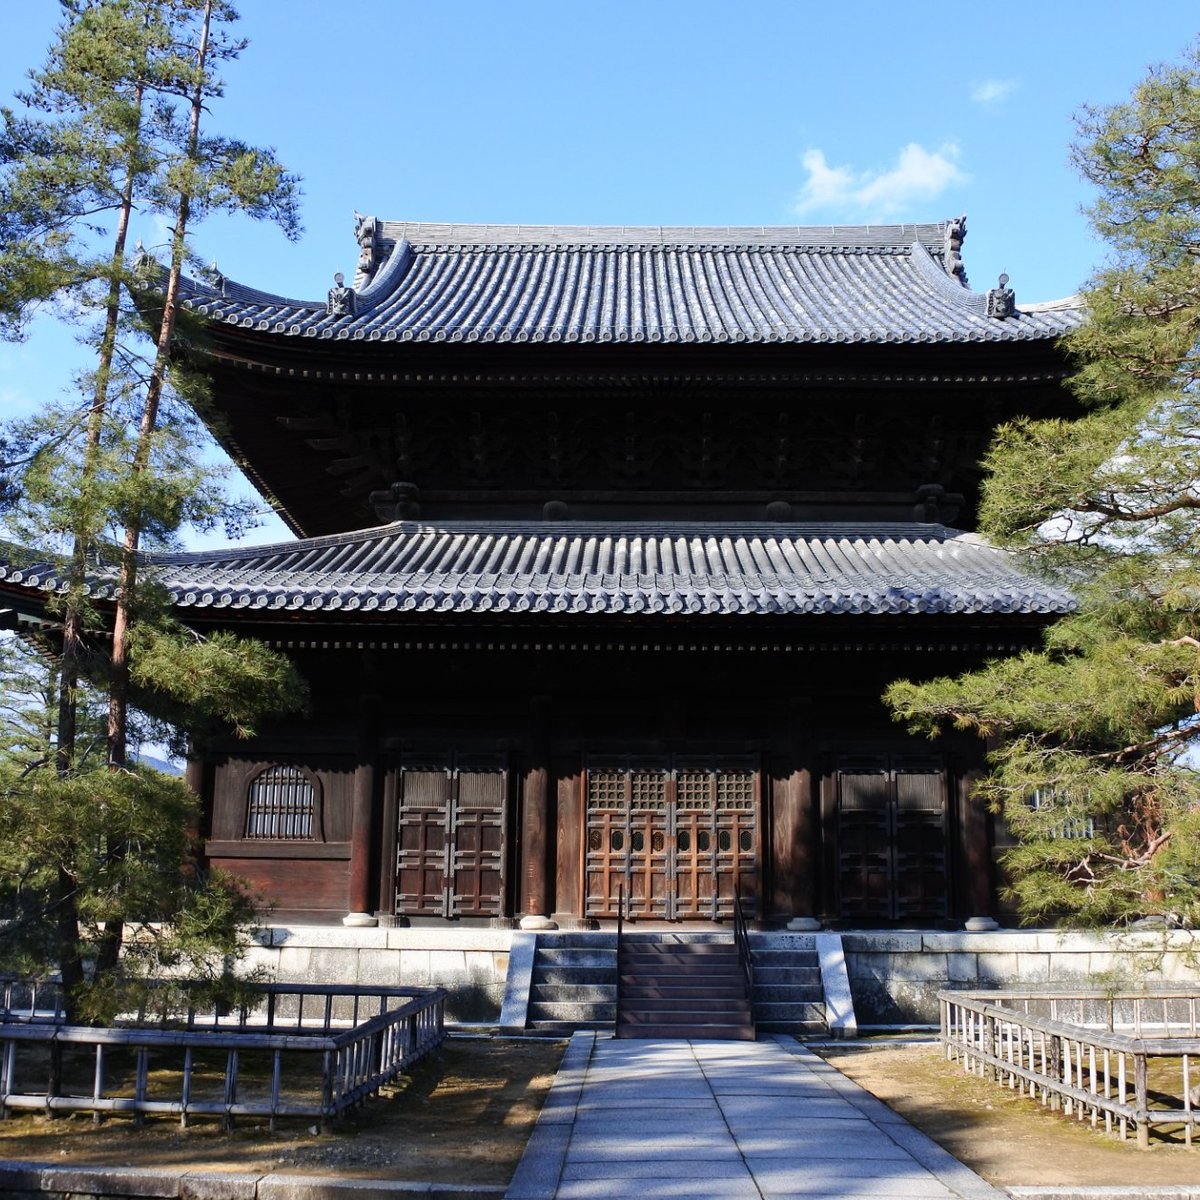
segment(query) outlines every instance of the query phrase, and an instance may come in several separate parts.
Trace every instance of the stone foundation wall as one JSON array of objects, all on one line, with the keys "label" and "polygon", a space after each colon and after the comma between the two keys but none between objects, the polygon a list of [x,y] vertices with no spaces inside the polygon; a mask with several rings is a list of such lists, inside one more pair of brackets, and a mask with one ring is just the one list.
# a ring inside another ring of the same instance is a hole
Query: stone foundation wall
[{"label": "stone foundation wall", "polygon": [[264,967],[272,979],[283,982],[330,983],[400,986],[441,986],[449,992],[446,1019],[457,1022],[498,1020],[503,997],[512,930],[466,927],[364,928],[282,925],[263,928],[246,960],[247,968]]},{"label": "stone foundation wall", "polygon": [[1134,986],[1142,982],[1196,983],[1200,987],[1200,934],[1189,931],[1114,933],[1007,931],[983,933],[860,931],[841,935],[858,1024],[937,1024],[939,1015],[936,993],[944,988],[992,988],[1026,986]]}]

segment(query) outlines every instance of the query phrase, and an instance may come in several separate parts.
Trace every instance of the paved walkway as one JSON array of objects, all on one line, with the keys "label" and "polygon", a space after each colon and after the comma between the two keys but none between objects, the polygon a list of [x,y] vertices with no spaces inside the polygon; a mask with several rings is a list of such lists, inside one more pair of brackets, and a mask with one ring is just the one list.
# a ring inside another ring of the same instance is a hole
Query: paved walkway
[{"label": "paved walkway", "polygon": [[896,1114],[791,1038],[782,1034],[759,1042],[619,1040],[582,1033],[573,1036],[535,1130],[507,1193],[507,1200],[613,1200],[670,1197],[696,1200],[872,1197],[902,1200],[1001,1200],[1004,1196]]}]

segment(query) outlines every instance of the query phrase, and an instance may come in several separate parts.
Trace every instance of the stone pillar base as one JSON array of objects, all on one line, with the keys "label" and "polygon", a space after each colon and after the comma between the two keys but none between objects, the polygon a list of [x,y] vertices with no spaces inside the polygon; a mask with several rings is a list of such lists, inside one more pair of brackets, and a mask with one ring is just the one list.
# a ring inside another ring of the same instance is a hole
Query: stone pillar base
[{"label": "stone pillar base", "polygon": [[798,916],[789,920],[786,927],[789,931],[810,932],[820,931],[822,928],[822,924],[820,920],[809,916]]},{"label": "stone pillar base", "polygon": [[987,916],[975,916],[966,920],[964,924],[964,929],[969,932],[992,932],[1000,929],[998,922],[992,918]]},{"label": "stone pillar base", "polygon": [[363,912],[352,912],[343,917],[342,924],[347,927],[376,927],[378,923],[378,919],[370,914]]},{"label": "stone pillar base", "polygon": [[522,917],[518,926],[523,930],[543,931],[554,930],[558,928],[557,924],[549,918],[541,915],[530,914]]}]

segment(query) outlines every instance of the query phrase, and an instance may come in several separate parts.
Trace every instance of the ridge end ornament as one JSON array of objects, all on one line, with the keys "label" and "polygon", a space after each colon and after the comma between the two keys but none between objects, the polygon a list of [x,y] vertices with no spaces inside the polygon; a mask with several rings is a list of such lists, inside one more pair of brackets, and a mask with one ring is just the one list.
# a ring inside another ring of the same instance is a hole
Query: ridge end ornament
[{"label": "ridge end ornament", "polygon": [[965,213],[947,221],[944,236],[943,264],[947,274],[956,279],[964,287],[969,286],[961,253],[961,248],[967,234],[967,218]]},{"label": "ridge end ornament", "polygon": [[336,272],[334,278],[334,286],[328,291],[326,310],[326,315],[335,318],[355,315],[355,294],[354,289],[345,286],[343,272]]},{"label": "ridge end ornament", "polygon": [[359,246],[359,255],[354,283],[356,287],[361,287],[370,281],[378,267],[379,259],[379,223],[377,218],[354,211],[354,237]]},{"label": "ridge end ornament", "polygon": [[1010,276],[1006,273],[1001,273],[998,280],[998,287],[991,289],[987,292],[987,315],[993,319],[1004,320],[1014,315],[1016,311],[1015,298],[1015,293],[1008,285]]}]

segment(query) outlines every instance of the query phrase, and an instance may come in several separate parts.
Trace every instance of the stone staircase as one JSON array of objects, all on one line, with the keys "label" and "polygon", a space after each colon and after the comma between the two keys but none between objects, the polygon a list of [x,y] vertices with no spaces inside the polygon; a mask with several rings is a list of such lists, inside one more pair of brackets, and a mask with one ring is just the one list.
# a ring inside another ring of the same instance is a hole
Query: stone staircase
[{"label": "stone staircase", "polygon": [[803,1036],[827,1036],[829,1032],[819,960],[810,940],[802,941],[795,947],[782,947],[777,943],[767,946],[752,933],[750,939],[754,969],[753,1008],[758,1029],[768,1032],[782,1032]]},{"label": "stone staircase", "polygon": [[[724,931],[690,932],[632,930],[626,925],[622,974],[622,1024],[617,1037],[754,1037],[754,1029],[816,1037],[829,1036],[821,974],[812,937],[749,934],[754,964],[753,1009],[746,1005],[743,982],[731,934]],[[580,1028],[611,1032],[616,1024],[618,964],[615,932],[539,932],[530,977],[526,1031],[535,1034],[565,1036]]]},{"label": "stone staircase", "polygon": [[532,1033],[568,1035],[577,1030],[612,1030],[616,1018],[617,968],[616,934],[594,932],[579,933],[539,933],[533,964],[526,1029]]},{"label": "stone staircase", "polygon": [[624,933],[619,964],[621,988],[616,1027],[617,1038],[663,1038],[755,1040],[754,1018],[732,934]]}]

